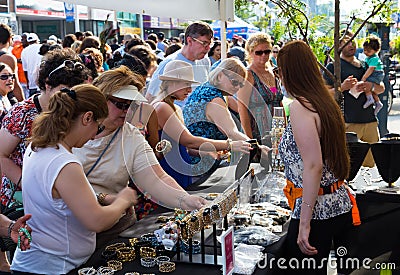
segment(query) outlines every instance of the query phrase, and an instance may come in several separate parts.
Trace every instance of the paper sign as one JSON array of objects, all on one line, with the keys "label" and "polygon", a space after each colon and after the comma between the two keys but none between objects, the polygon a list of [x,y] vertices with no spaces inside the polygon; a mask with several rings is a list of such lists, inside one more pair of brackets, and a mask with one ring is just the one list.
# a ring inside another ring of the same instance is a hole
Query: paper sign
[{"label": "paper sign", "polygon": [[233,227],[229,227],[229,229],[221,234],[221,240],[222,254],[223,264],[223,275],[229,275],[233,273],[234,269],[234,236]]}]

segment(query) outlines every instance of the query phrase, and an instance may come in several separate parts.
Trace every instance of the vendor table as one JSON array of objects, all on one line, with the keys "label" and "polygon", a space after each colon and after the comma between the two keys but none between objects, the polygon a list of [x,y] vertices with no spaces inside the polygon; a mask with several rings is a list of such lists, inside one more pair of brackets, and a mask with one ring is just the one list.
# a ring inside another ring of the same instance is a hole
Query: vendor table
[{"label": "vendor table", "polygon": [[[397,269],[400,265],[400,194],[387,192],[365,191],[363,187],[364,182],[360,175],[353,184],[358,188],[357,201],[361,216],[362,224],[357,227],[349,226],[349,230],[338,241],[338,245],[345,247],[347,252],[344,257],[352,258],[356,258],[360,260],[367,258],[373,259],[389,252],[391,256],[388,261],[397,263]],[[195,193],[199,195],[205,195],[208,193],[222,193],[234,180],[234,171],[235,167],[230,167],[218,168],[206,181],[194,188],[190,193]],[[189,274],[193,275],[197,274],[202,275],[207,274],[222,274],[220,265],[180,262],[176,262],[176,270],[172,274]],[[159,226],[155,222],[159,214],[165,211],[172,211],[164,208],[160,208],[154,213],[139,222],[135,225],[135,236],[138,237],[145,233],[151,232]],[[147,268],[141,267],[138,258],[134,262],[124,263],[123,270],[114,273],[116,275],[134,271],[147,274],[162,274],[155,268]],[[100,251],[96,251],[85,265],[85,267],[92,266],[97,267],[104,264],[101,259],[101,248]],[[266,252],[270,253],[279,257],[284,237],[280,241],[266,248]],[[277,272],[270,270],[256,269],[255,274],[276,274]],[[338,268],[339,273],[348,274],[354,271],[350,268]],[[264,173],[260,167],[255,166],[257,175]],[[372,177],[379,177],[378,171],[373,171]],[[360,274],[377,274],[369,271],[365,271]],[[118,239],[113,242],[123,241],[128,242],[128,239]],[[77,270],[75,270],[68,274],[77,274]],[[386,185],[382,181],[379,185]]]}]

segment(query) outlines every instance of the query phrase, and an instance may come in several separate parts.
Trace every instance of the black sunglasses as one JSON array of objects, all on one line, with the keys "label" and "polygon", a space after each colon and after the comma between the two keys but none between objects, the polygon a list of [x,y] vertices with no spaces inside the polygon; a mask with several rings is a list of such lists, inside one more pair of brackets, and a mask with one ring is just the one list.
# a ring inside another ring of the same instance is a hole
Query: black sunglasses
[{"label": "black sunglasses", "polygon": [[119,109],[122,110],[128,110],[131,104],[131,103],[120,102],[112,99],[112,98],[107,99]]},{"label": "black sunglasses", "polygon": [[99,123],[98,128],[96,135],[98,135],[104,131],[105,130],[105,126],[101,124],[100,125]]},{"label": "black sunglasses", "polygon": [[278,51],[273,51],[273,53],[278,53]]},{"label": "black sunglasses", "polygon": [[271,50],[269,49],[265,50],[255,51],[254,54],[258,56],[264,55],[262,54],[269,55],[271,52]]},{"label": "black sunglasses", "polygon": [[1,74],[0,76],[0,80],[8,80],[10,77],[13,81],[14,80],[16,76],[14,75],[16,74]]}]

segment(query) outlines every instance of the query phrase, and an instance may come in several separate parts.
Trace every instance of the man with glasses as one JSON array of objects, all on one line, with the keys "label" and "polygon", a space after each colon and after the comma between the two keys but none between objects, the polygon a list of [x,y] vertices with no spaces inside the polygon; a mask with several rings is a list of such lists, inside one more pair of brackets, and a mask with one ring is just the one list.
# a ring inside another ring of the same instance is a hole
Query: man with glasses
[{"label": "man with glasses", "polygon": [[194,74],[194,79],[198,82],[203,83],[207,81],[210,67],[210,61],[206,56],[212,45],[213,31],[207,23],[201,22],[195,22],[188,26],[185,32],[185,43],[182,49],[169,56],[163,61],[159,65],[157,69],[153,74],[147,90],[146,98],[151,101],[158,95],[161,82],[158,77],[163,73],[166,64],[173,60],[179,60],[187,62],[193,66]]}]

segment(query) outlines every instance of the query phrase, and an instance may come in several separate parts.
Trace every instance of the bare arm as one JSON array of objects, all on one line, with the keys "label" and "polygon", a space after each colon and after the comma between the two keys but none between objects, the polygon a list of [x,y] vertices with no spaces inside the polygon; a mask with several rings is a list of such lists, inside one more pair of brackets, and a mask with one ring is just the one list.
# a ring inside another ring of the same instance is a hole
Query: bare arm
[{"label": "bare arm", "polygon": [[109,205],[105,206],[101,206],[98,202],[84,174],[82,167],[77,163],[69,163],[61,170],[53,186],[53,198],[62,198],[80,222],[89,230],[99,232],[109,229],[118,221],[125,211],[135,203],[136,203],[136,192],[132,189],[128,187],[125,188],[116,195],[115,200]]},{"label": "bare arm", "polygon": [[299,149],[304,166],[303,175],[303,202],[301,208],[299,231],[297,242],[301,251],[306,254],[313,255],[319,252],[309,243],[310,223],[312,216],[313,208],[317,198],[322,172],[322,156],[319,137],[318,124],[320,123],[318,115],[310,111],[301,105],[298,101],[294,101],[291,105],[291,122],[293,130],[294,138]]},{"label": "bare arm", "polygon": [[20,167],[14,163],[14,161],[9,158],[10,155],[15,149],[21,140],[21,139],[9,133],[6,129],[2,128],[0,131],[0,164],[2,172],[8,178],[14,183],[18,182],[22,174],[22,171]]},{"label": "bare arm", "polygon": [[367,78],[372,74],[376,67],[371,66],[371,67],[368,68],[364,74],[361,80],[362,81],[366,81]]},{"label": "bare arm", "polygon": [[207,118],[217,126],[219,130],[225,134],[229,138],[233,140],[248,140],[249,138],[248,136],[240,132],[237,127],[231,116],[231,115],[226,107],[225,102],[220,98],[214,98],[211,102],[207,104],[206,110],[206,114]]},{"label": "bare arm", "polygon": [[[349,90],[354,87],[357,83],[358,82],[356,78],[355,78],[351,75],[350,74],[341,84],[341,90],[342,92],[348,90]],[[334,96],[335,92],[334,87],[329,85],[327,85],[328,88],[332,96]]]},{"label": "bare arm", "polygon": [[207,201],[199,197],[190,195],[171,177],[162,169],[160,165],[153,165],[153,166],[146,168],[136,174],[135,179],[135,183],[139,188],[148,193],[152,195],[152,200],[156,202],[171,208],[181,208],[187,210],[191,210],[198,209],[205,205]]},{"label": "bare arm", "polygon": [[151,147],[154,149],[159,140],[158,129],[158,120],[157,115],[153,107],[149,104],[144,104],[144,105],[148,119],[147,124],[148,135],[147,140]]},{"label": "bare arm", "polygon": [[250,138],[253,138],[250,120],[250,116],[248,112],[248,106],[252,89],[253,78],[251,74],[249,73],[247,77],[248,78],[243,87],[237,92],[238,98],[238,110],[239,112],[241,125],[245,134]]},{"label": "bare arm", "polygon": [[[159,123],[159,127],[163,129],[164,132],[176,141],[177,141],[184,146],[193,149],[199,149],[201,146],[201,150],[208,151],[218,151],[228,149],[229,145],[227,141],[209,139],[192,135],[186,127],[178,116],[168,104],[164,102],[158,102],[155,106]],[[232,149],[235,151],[239,151],[248,152],[248,146],[242,142],[235,142]],[[236,126],[233,121],[228,112],[230,118],[235,127]]]}]

